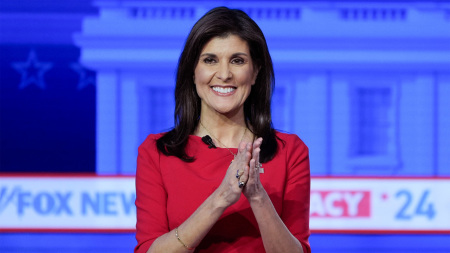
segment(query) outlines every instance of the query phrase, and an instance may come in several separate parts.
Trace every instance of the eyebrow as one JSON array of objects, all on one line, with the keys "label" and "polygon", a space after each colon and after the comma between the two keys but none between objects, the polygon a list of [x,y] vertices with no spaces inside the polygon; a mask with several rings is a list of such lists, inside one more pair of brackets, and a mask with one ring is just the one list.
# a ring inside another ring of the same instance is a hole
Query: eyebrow
[{"label": "eyebrow", "polygon": [[[247,57],[249,56],[245,53],[241,52],[238,52],[231,55],[233,56],[231,58],[239,56],[247,56]],[[200,57],[208,56],[211,57],[217,57],[217,55],[212,53],[203,53],[205,54],[201,54]]]}]

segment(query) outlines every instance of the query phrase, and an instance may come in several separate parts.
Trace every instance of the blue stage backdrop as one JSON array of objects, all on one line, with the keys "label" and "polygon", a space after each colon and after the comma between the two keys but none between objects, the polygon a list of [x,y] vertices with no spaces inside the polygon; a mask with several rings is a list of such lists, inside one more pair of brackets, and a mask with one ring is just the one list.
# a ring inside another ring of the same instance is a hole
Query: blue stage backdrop
[{"label": "blue stage backdrop", "polygon": [[95,73],[84,68],[78,63],[80,52],[78,47],[67,45],[21,45],[1,45],[1,59],[0,64],[1,82],[0,91],[1,149],[0,172],[95,172]]},{"label": "blue stage backdrop", "polygon": [[[447,182],[450,171],[450,1],[285,1],[257,0],[240,1],[172,0],[168,1],[86,0],[60,1],[0,0],[0,252],[130,252],[135,245],[134,234],[130,232],[95,233],[62,231],[2,230],[7,218],[5,213],[15,205],[50,213],[49,205],[19,203],[15,194],[18,188],[24,195],[38,197],[34,191],[9,185],[15,178],[10,174],[45,173],[87,173],[131,177],[135,174],[137,147],[148,134],[165,131],[173,125],[175,67],[185,39],[195,21],[211,8],[220,5],[243,9],[260,25],[266,36],[275,67],[276,83],[272,111],[275,128],[299,135],[310,148],[311,176],[321,177],[358,176],[371,179],[406,177],[430,179],[434,182]],[[398,205],[390,213],[394,225],[419,227],[423,224],[436,224],[442,227],[406,234],[400,230],[343,234],[317,230],[313,232],[310,240],[314,252],[423,252],[450,253],[449,227],[444,227],[436,217],[450,211],[447,200],[437,184],[413,186],[409,184],[398,190],[393,182],[391,198]],[[91,188],[83,196],[97,196],[107,190]],[[319,207],[327,193],[318,189],[315,195]],[[126,210],[131,211],[133,193],[128,192]],[[369,194],[364,193],[375,201],[377,196]],[[116,196],[112,189],[105,193]]]}]

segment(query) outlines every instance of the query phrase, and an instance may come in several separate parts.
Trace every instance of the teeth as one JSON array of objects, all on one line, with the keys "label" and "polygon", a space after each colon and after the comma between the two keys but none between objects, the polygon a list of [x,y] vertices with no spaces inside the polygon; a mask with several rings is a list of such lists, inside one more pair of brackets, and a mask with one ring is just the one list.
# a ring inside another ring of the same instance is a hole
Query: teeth
[{"label": "teeth", "polygon": [[234,88],[229,88],[231,87],[226,88],[218,87],[213,87],[213,90],[220,93],[225,94],[232,92],[234,90],[236,89]]}]

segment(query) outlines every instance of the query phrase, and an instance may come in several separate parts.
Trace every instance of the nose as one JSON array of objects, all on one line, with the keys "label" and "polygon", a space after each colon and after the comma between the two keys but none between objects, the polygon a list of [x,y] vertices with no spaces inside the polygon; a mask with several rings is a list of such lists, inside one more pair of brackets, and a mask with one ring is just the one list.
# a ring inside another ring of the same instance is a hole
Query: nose
[{"label": "nose", "polygon": [[227,81],[227,80],[231,79],[232,75],[232,74],[229,67],[227,63],[222,63],[224,64],[219,64],[218,69],[216,74],[217,78],[223,81]]}]

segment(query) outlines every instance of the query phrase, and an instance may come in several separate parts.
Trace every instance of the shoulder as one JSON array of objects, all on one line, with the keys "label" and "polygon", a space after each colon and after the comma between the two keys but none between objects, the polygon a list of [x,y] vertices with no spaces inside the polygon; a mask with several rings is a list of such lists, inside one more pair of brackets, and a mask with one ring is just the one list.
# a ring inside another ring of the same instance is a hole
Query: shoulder
[{"label": "shoulder", "polygon": [[155,145],[156,141],[164,135],[164,133],[160,133],[156,134],[149,134],[146,138],[142,143],[140,146],[141,147],[147,147],[153,145]]},{"label": "shoulder", "polygon": [[289,171],[289,177],[294,177],[298,176],[306,178],[307,175],[309,175],[309,150],[305,143],[295,134],[283,133],[276,131],[276,135],[279,140],[280,146],[278,155],[286,160],[286,165]]},{"label": "shoulder", "polygon": [[291,149],[296,148],[294,149],[308,150],[308,148],[304,142],[295,134],[290,133],[286,133],[278,131],[276,131],[276,136],[278,140],[280,147],[280,149]]},{"label": "shoulder", "polygon": [[141,144],[138,149],[139,153],[145,152],[146,153],[150,153],[154,152],[157,153],[157,148],[156,144],[157,140],[161,138],[164,134],[165,133],[159,133],[157,134],[149,134],[146,138]]},{"label": "shoulder", "polygon": [[280,155],[286,159],[289,167],[296,166],[294,165],[300,163],[309,159],[309,150],[305,143],[295,134],[287,133],[283,133],[276,130],[276,135],[278,139],[278,143],[279,147],[278,155]]},{"label": "shoulder", "polygon": [[138,148],[137,167],[137,174],[141,174],[145,171],[148,171],[148,166],[155,168],[159,168],[160,161],[161,155],[157,147],[157,140],[163,136],[163,132],[158,134],[152,134],[148,135]]}]

